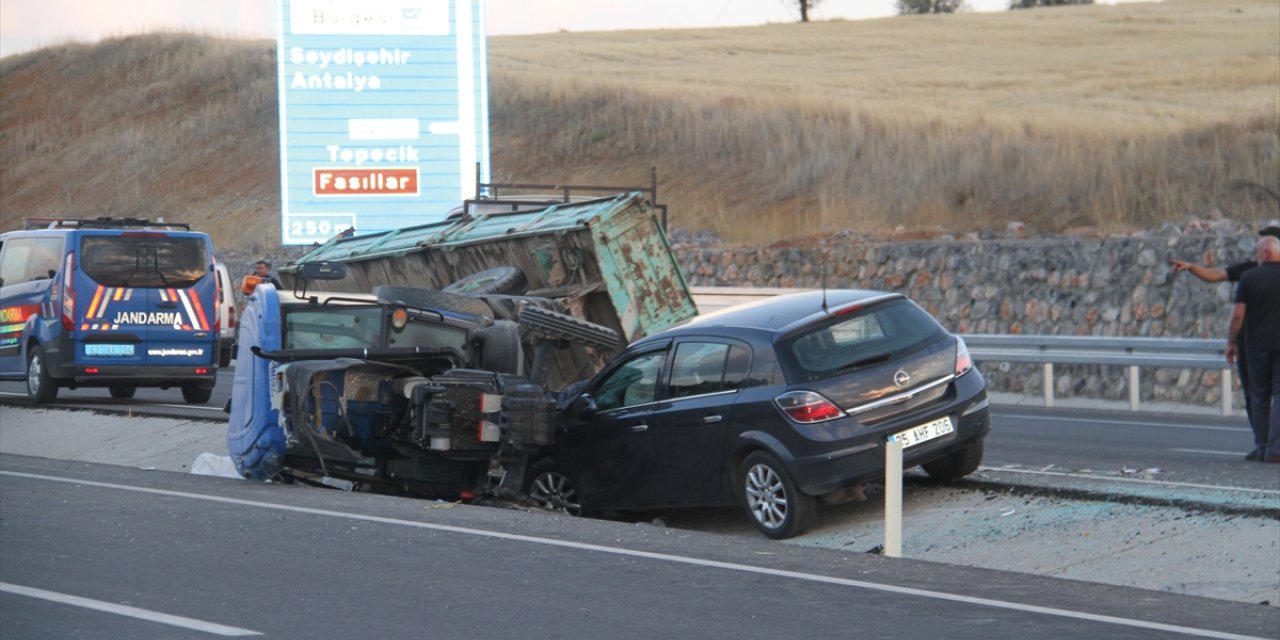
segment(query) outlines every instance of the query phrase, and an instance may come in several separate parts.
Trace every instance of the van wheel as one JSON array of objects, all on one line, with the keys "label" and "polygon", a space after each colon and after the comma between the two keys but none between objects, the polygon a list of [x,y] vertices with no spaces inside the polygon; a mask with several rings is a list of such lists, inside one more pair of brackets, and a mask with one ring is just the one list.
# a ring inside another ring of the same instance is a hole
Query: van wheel
[{"label": "van wheel", "polygon": [[121,399],[129,399],[134,397],[137,389],[137,385],[119,384],[109,385],[108,390],[112,398]]},{"label": "van wheel", "polygon": [[49,375],[42,347],[34,345],[29,352],[27,374],[27,390],[28,400],[33,404],[42,404],[51,402],[56,398],[58,390],[58,383]]},{"label": "van wheel", "polygon": [[218,366],[221,368],[225,368],[229,366],[233,358],[234,349],[234,345],[228,345],[228,346],[220,348],[219,357],[219,362]]},{"label": "van wheel", "polygon": [[185,383],[181,385],[182,394],[185,402],[189,404],[204,404],[208,402],[212,395],[213,387],[204,385],[200,383]]},{"label": "van wheel", "polygon": [[484,270],[462,278],[443,288],[442,291],[456,293],[521,295],[528,290],[527,277],[519,268],[512,266],[504,266]]}]

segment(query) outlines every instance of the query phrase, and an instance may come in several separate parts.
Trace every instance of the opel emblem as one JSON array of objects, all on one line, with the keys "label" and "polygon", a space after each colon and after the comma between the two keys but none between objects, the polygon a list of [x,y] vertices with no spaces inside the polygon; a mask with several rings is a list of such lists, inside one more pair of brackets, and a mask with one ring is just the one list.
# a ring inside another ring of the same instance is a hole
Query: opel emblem
[{"label": "opel emblem", "polygon": [[902,370],[898,370],[894,375],[893,380],[896,385],[901,388],[906,386],[910,383],[911,377],[908,373]]}]

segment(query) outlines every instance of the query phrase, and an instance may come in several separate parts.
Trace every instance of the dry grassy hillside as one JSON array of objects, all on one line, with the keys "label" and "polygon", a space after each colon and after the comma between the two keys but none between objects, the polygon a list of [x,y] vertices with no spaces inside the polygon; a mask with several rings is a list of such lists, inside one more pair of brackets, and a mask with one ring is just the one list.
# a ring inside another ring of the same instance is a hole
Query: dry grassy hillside
[{"label": "dry grassy hillside", "polygon": [[22,216],[136,216],[184,222],[214,233],[217,244],[257,249],[279,244],[279,165],[274,43],[237,41],[185,34],[159,34],[115,39],[96,45],[69,44],[0,59],[0,214],[5,230],[15,227]]},{"label": "dry grassy hillside", "polygon": [[[1168,0],[1160,3],[723,29],[555,34],[490,38],[492,156],[495,181],[644,184],[650,165],[658,167],[662,199],[671,205],[673,226],[713,231],[734,242],[752,242],[845,229],[882,232],[897,227],[957,231],[1020,220],[1045,231],[1085,225],[1111,229],[1151,226],[1213,209],[1253,222],[1280,216],[1280,204],[1250,183],[1280,192],[1280,3],[1275,0]],[[116,213],[190,220],[214,232],[218,243],[256,250],[272,247],[279,235],[273,42],[236,42],[191,35],[154,35],[48,49],[0,60],[0,211],[6,229],[21,215]]]}]

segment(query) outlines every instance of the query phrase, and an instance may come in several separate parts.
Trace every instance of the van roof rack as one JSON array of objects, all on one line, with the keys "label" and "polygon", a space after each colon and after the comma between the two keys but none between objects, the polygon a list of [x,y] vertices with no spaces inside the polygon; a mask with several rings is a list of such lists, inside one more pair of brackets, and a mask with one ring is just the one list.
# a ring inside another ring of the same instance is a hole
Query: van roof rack
[{"label": "van roof rack", "polygon": [[175,228],[190,231],[190,225],[186,223],[177,223],[158,221],[154,223],[150,219],[105,217],[91,218],[23,217],[24,229],[93,228],[145,228],[154,227]]}]

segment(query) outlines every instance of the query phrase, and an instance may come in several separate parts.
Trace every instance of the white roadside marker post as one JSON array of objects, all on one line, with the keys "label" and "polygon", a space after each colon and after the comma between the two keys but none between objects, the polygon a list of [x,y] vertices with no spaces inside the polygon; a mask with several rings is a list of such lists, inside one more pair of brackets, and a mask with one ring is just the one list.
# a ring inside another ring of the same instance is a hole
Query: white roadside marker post
[{"label": "white roadside marker post", "polygon": [[885,487],[885,537],[883,555],[889,557],[901,557],[902,536],[903,446],[902,441],[891,435],[886,444]]}]

